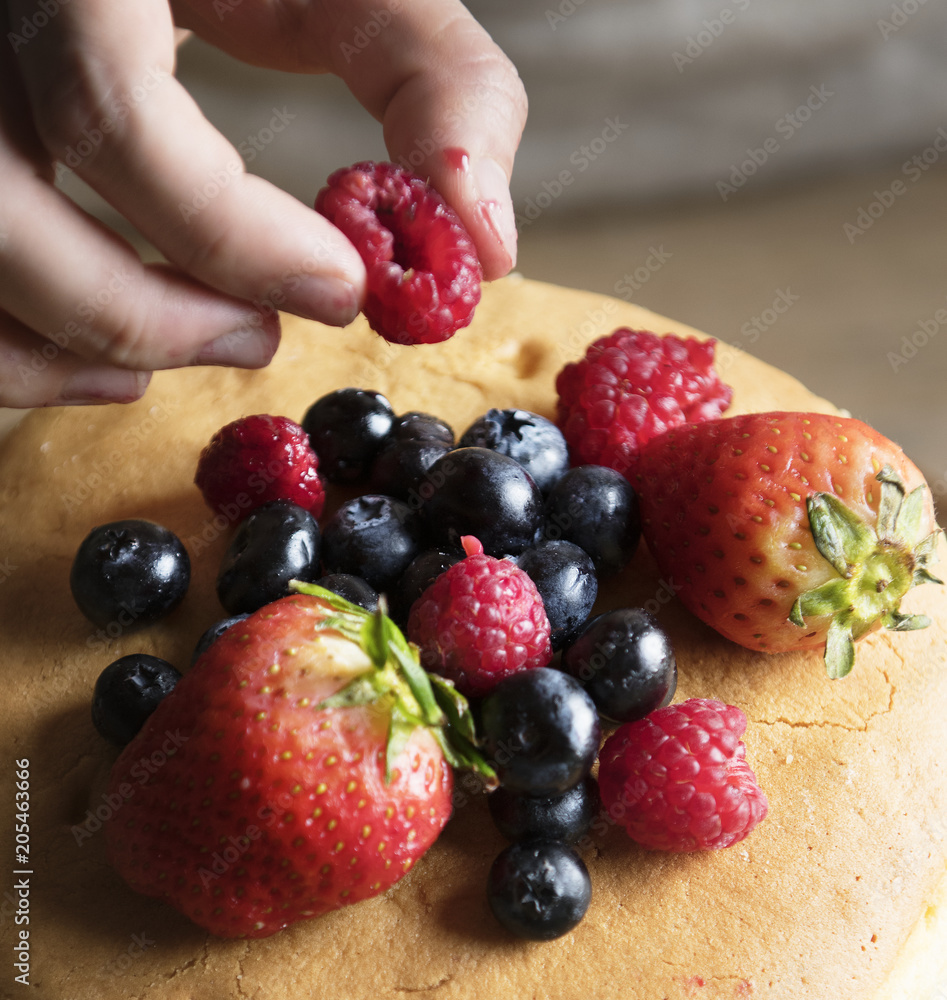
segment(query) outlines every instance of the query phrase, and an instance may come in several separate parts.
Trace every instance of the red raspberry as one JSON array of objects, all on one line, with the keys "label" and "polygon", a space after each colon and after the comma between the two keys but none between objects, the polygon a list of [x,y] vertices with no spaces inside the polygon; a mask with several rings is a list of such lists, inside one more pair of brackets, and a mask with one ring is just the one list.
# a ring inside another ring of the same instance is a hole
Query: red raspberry
[{"label": "red raspberry", "polygon": [[679,424],[716,419],[729,407],[733,390],[712,370],[715,342],[620,328],[590,345],[583,360],[565,365],[557,377],[557,422],[567,441],[572,465],[594,464],[605,465],[632,479],[636,453],[646,441]]},{"label": "red raspberry", "polygon": [[199,457],[195,481],[208,505],[233,520],[241,520],[254,508],[275,499],[290,500],[319,517],[324,506],[325,492],[318,471],[318,460],[302,427],[284,416],[253,415],[236,420],[217,431]]},{"label": "red raspberry", "polygon": [[470,535],[461,539],[468,556],[440,575],[415,602],[411,610],[407,627],[407,636],[420,647],[422,664],[427,670],[452,680],[463,694],[473,698],[486,694],[503,678],[523,670],[547,665],[551,658],[550,627],[540,595],[530,577],[513,562],[485,555],[481,543]]},{"label": "red raspberry", "polygon": [[393,164],[367,161],[334,172],[318,195],[314,207],[342,231],[358,249],[367,269],[367,292],[363,311],[372,328],[390,342],[402,344],[435,343],[449,339],[457,330],[469,324],[481,294],[482,271],[473,242],[458,217],[439,194],[421,178]]},{"label": "red raspberry", "polygon": [[620,726],[608,739],[601,750],[598,779],[601,797],[609,816],[624,825],[632,839],[648,848],[678,852],[687,852],[728,847],[742,840],[767,815],[768,803],[745,759],[745,746],[740,740],[748,720],[740,709],[712,700],[697,698],[656,710],[643,719]]}]

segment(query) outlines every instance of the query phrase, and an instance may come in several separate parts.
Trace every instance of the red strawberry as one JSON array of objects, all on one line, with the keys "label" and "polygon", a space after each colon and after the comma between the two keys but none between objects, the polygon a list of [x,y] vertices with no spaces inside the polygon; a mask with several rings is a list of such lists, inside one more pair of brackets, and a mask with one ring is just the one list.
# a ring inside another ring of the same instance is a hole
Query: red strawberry
[{"label": "red strawberry", "polygon": [[[266,936],[290,924],[380,893],[399,880],[435,840],[451,813],[452,764],[478,760],[466,737],[473,737],[464,701],[442,680],[429,681],[400,632],[382,615],[373,616],[316,587],[299,585],[313,593],[292,595],[266,606],[215,642],[158,708],[113,766],[109,790],[126,800],[106,826],[109,861],[135,890],[165,899],[207,930],[221,936]],[[439,701],[444,703],[455,725],[452,744],[447,737],[447,719]]]},{"label": "red strawberry", "polygon": [[896,445],[858,420],[822,414],[776,412],[741,416],[676,428],[649,442],[640,452],[636,485],[640,494],[644,536],[664,575],[673,581],[684,604],[705,622],[740,645],[769,652],[824,647],[829,676],[845,676],[853,666],[854,641],[881,625],[900,631],[926,626],[927,618],[900,613],[900,600],[913,585],[936,580],[928,571],[939,535],[930,495],[921,473]]}]

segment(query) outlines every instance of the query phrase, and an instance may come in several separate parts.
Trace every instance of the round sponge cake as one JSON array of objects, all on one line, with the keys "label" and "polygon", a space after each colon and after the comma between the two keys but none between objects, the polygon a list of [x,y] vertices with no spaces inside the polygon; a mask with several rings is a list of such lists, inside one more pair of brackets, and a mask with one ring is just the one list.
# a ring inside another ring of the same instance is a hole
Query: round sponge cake
[{"label": "round sponge cake", "polygon": [[[490,407],[520,407],[553,417],[555,374],[593,340],[620,325],[698,336],[695,331],[624,302],[513,277],[487,287],[472,325],[447,343],[417,348],[392,347],[358,321],[342,332],[286,317],[282,347],[270,367],[258,373],[206,368],[157,373],[144,399],[132,405],[32,412],[0,445],[0,719],[7,816],[14,810],[13,771],[28,771],[29,830],[15,845],[13,824],[3,824],[6,889],[0,891],[1,995],[19,996],[14,962],[26,957],[32,994],[45,1000],[232,1000],[390,1000],[410,994],[448,998],[680,1000],[753,997],[768,1000],[923,1000],[947,996],[947,725],[947,594],[942,586],[927,585],[909,593],[903,610],[930,615],[930,629],[902,634],[875,633],[859,643],[855,671],[842,681],[828,681],[819,652],[766,656],[734,646],[701,624],[676,602],[674,581],[660,578],[644,545],[624,572],[604,583],[598,608],[644,604],[670,633],[679,664],[678,698],[719,698],[745,710],[747,758],[770,802],[769,816],[745,841],[725,851],[675,855],[642,850],[605,814],[581,848],[593,882],[593,900],[585,920],[565,937],[541,944],[511,939],[491,917],[485,895],[486,871],[503,846],[476,783],[458,775],[455,814],[435,846],[397,886],[380,896],[259,940],[216,940],[163,903],[132,893],[106,863],[100,820],[122,806],[105,795],[107,773],[117,753],[93,731],[89,708],[93,683],[107,662],[136,650],[157,654],[186,669],[196,640],[221,614],[213,583],[232,525],[206,508],[192,480],[199,451],[218,427],[244,414],[269,412],[299,420],[315,398],[344,385],[375,389],[387,395],[397,412],[420,409],[445,418],[459,432]],[[77,546],[93,526],[129,516],[157,520],[181,536],[192,558],[192,586],[183,604],[162,624],[135,632],[131,620],[96,629],[80,615],[69,594],[68,573]],[[735,389],[731,413],[778,409],[836,411],[793,379],[732,348],[718,346],[717,369]],[[10,955],[26,930],[28,949]]]}]

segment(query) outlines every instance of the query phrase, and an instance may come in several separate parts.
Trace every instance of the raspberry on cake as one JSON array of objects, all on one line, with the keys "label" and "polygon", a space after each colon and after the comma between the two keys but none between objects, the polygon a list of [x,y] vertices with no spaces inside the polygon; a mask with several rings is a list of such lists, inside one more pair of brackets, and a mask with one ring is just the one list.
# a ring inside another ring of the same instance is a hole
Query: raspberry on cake
[{"label": "raspberry on cake", "polygon": [[551,658],[550,627],[541,596],[531,578],[513,562],[486,555],[480,542],[471,536],[464,536],[462,543],[467,556],[446,570],[415,602],[411,610],[407,628],[408,637],[420,647],[422,664],[428,671],[441,674],[454,682],[462,693],[472,696],[487,694],[502,679],[520,671],[546,665]]},{"label": "raspberry on cake", "polygon": [[474,244],[455,212],[434,189],[421,178],[392,163],[365,161],[334,172],[316,198],[315,208],[341,230],[357,248],[367,269],[366,296],[363,311],[372,328],[387,340],[399,344],[430,344],[449,339],[457,330],[469,324],[480,297],[481,268]]},{"label": "raspberry on cake", "polygon": [[711,339],[682,338],[672,334],[659,337],[650,331],[620,328],[589,346],[583,359],[566,365],[556,379],[557,419],[568,444],[573,466],[587,463],[608,466],[631,478],[638,450],[645,442],[678,424],[716,419],[729,407],[733,393],[731,387],[722,382],[713,367],[715,341]]},{"label": "raspberry on cake", "polygon": [[292,501],[316,517],[321,514],[325,500],[325,493],[318,470],[318,459],[310,444],[308,436],[301,426],[287,417],[256,414],[237,419],[219,429],[200,453],[195,481],[209,507],[225,513],[237,511],[236,520],[245,516],[251,510],[269,501],[283,499]]},{"label": "raspberry on cake", "polygon": [[713,700],[692,698],[680,704],[657,709],[641,720],[624,724],[607,740],[601,752],[598,780],[603,803],[623,824],[632,838],[647,848],[676,852],[687,852],[725,848],[741,841],[765,818],[769,805],[745,759],[745,746],[740,740],[747,726],[746,716],[740,709]]}]

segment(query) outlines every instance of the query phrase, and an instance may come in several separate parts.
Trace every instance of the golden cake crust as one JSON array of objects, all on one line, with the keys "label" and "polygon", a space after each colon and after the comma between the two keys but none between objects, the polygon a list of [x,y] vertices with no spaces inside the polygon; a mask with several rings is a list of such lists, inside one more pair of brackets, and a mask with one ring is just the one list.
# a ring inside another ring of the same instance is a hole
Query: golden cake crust
[{"label": "golden cake crust", "polygon": [[[675,642],[680,674],[678,697],[714,697],[742,707],[749,718],[746,755],[770,801],[770,816],[744,842],[728,850],[684,856],[647,852],[634,845],[618,825],[602,822],[583,851],[594,885],[587,919],[565,937],[544,944],[509,939],[493,921],[483,894],[487,869],[504,842],[490,824],[483,796],[460,779],[458,808],[440,840],[405,879],[387,894],[258,941],[213,939],[166,905],[132,893],[106,865],[103,834],[85,819],[110,805],[103,798],[108,769],[116,754],[96,735],[89,718],[90,689],[104,665],[126,652],[151,651],[185,668],[198,635],[221,615],[212,584],[230,530],[211,516],[192,481],[198,452],[219,426],[245,413],[272,412],[298,419],[318,396],[347,384],[379,389],[399,412],[419,408],[446,418],[459,432],[490,406],[516,406],[553,416],[555,374],[593,339],[623,325],[692,335],[695,331],[627,303],[511,277],[487,287],[472,326],[444,345],[392,348],[360,321],[342,332],[287,317],[278,357],[261,373],[206,368],[156,374],[144,399],[133,405],[35,411],[0,446],[0,636],[0,731],[7,767],[26,757],[31,773],[30,979],[37,997],[74,1000],[222,1000],[226,998],[387,1000],[417,992],[447,998],[626,998],[630,1000],[741,998],[873,1000],[881,991],[911,931],[926,916],[945,873],[947,646],[944,587],[929,585],[910,592],[903,608],[935,618],[928,630],[893,636],[875,633],[859,644],[854,674],[831,683],[817,653],[760,656],[728,643],[681,609],[642,546],[628,570],[603,588],[599,608],[646,603]],[[124,517],[149,517],[177,531],[192,555],[193,579],[187,599],[166,622],[142,632],[98,631],[80,615],[69,595],[68,572],[78,544],[94,525]],[[835,410],[791,378],[734,349],[718,347],[718,371],[735,389],[731,413],[773,409]],[[9,956],[16,928],[9,894],[0,910],[3,952]],[[14,856],[5,823],[3,857]]]}]

